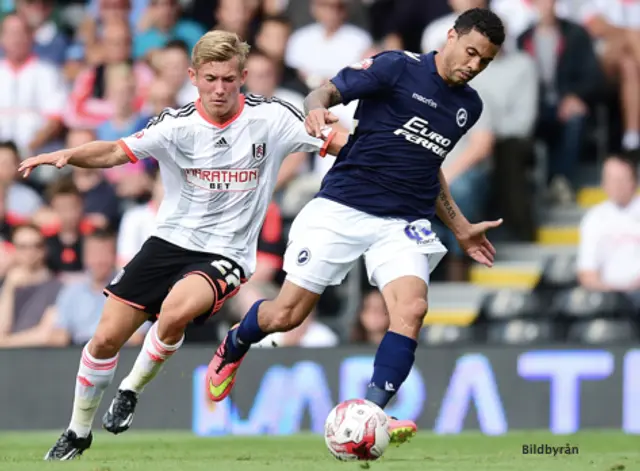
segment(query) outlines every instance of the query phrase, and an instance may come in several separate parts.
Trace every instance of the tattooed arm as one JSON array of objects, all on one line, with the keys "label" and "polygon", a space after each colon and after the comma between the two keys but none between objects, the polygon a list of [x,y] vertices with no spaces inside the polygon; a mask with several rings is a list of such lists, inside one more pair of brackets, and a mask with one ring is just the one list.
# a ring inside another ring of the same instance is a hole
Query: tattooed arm
[{"label": "tattooed arm", "polygon": [[327,110],[329,108],[338,104],[342,103],[342,96],[334,84],[330,82],[310,93],[304,100],[304,110],[306,115],[305,126],[308,133],[312,136],[320,138],[322,133],[322,129],[328,125],[338,122],[338,118]]},{"label": "tattooed arm", "polygon": [[440,218],[454,234],[460,246],[468,256],[477,262],[489,267],[493,266],[496,250],[486,236],[486,232],[491,229],[496,228],[502,224],[502,219],[494,221],[488,221],[472,224],[465,218],[451,196],[448,185],[442,170],[439,170],[439,177],[441,188],[437,201],[436,208],[437,214]]},{"label": "tattooed arm", "polygon": [[327,109],[338,104],[342,103],[342,97],[336,86],[331,82],[328,83],[310,92],[304,101],[304,110],[305,114],[309,114],[310,111],[320,108],[321,109]]},{"label": "tattooed arm", "polygon": [[438,216],[447,227],[456,235],[461,234],[469,229],[470,223],[461,212],[452,197],[442,169],[439,170],[439,178],[441,189],[437,200],[436,211]]}]

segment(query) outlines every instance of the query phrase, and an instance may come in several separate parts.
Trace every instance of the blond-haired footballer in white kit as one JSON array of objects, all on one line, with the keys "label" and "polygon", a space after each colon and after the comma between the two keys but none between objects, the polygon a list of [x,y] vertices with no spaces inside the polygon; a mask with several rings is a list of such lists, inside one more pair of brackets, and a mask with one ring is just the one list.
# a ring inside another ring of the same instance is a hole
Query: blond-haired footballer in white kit
[{"label": "blond-haired footballer in white kit", "polygon": [[159,163],[165,194],[159,209],[154,233],[105,290],[107,299],[100,323],[92,339],[84,348],[77,376],[72,417],[69,426],[45,456],[46,460],[69,460],[83,453],[92,443],[91,426],[104,391],[113,379],[120,349],[129,338],[150,316],[158,319],[151,328],[131,372],[123,381],[103,420],[104,429],[117,434],[127,430],[131,424],[139,394],[182,343],[186,326],[191,321],[200,322],[219,310],[225,300],[234,295],[255,268],[257,240],[272,194],[281,162],[288,154],[296,152],[336,152],[347,137],[335,139],[330,144],[309,136],[305,129],[303,114],[288,103],[239,93],[247,73],[244,67],[249,47],[233,33],[214,31],[203,36],[194,48],[189,75],[199,94],[200,99],[177,110],[166,110],[150,122],[146,129],[117,142],[94,142],[75,148],[38,156],[24,161],[19,169],[27,176],[38,165],[91,167],[105,168],[154,157]]}]

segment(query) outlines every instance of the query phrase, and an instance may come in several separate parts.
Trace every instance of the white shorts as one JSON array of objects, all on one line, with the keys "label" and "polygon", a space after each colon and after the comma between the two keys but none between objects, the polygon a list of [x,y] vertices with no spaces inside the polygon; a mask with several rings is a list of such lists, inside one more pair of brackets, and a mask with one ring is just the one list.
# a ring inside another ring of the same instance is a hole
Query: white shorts
[{"label": "white shorts", "polygon": [[327,286],[340,284],[360,256],[364,255],[368,278],[371,284],[382,288],[391,281],[404,276],[416,276],[428,283],[430,274],[448,251],[434,233],[428,220],[422,220],[411,223],[401,219],[377,217],[323,198],[315,198],[306,205],[295,219],[290,230],[288,246],[284,258],[284,270],[287,274],[287,280],[310,291],[321,294]]}]

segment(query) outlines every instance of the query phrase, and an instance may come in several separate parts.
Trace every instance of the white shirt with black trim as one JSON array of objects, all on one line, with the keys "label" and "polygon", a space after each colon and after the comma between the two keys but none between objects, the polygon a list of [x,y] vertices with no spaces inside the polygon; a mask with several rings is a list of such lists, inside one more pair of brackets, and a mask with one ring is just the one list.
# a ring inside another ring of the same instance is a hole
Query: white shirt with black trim
[{"label": "white shirt with black trim", "polygon": [[132,161],[152,157],[158,161],[164,189],[164,198],[158,211],[154,235],[187,250],[219,254],[228,257],[242,266],[248,277],[255,269],[258,236],[275,186],[280,165],[286,156],[295,152],[318,152],[324,142],[308,135],[305,129],[301,112],[286,101],[248,94],[240,96],[239,112],[226,123],[218,124],[208,119],[199,99],[177,110],[168,109],[150,121],[146,129],[118,141]]}]

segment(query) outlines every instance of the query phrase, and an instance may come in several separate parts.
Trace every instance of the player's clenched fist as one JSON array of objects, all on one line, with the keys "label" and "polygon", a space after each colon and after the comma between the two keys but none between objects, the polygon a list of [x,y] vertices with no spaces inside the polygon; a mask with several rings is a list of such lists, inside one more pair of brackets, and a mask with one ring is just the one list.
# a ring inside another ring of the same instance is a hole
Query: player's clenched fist
[{"label": "player's clenched fist", "polygon": [[69,152],[64,150],[40,155],[23,160],[19,167],[19,172],[23,173],[23,177],[27,178],[33,169],[41,165],[54,165],[58,168],[62,168],[67,164],[70,157]]},{"label": "player's clenched fist", "polygon": [[305,120],[305,128],[309,135],[319,138],[322,138],[322,129],[326,126],[338,122],[338,118],[328,110],[323,108],[318,108],[310,111],[309,112]]}]

